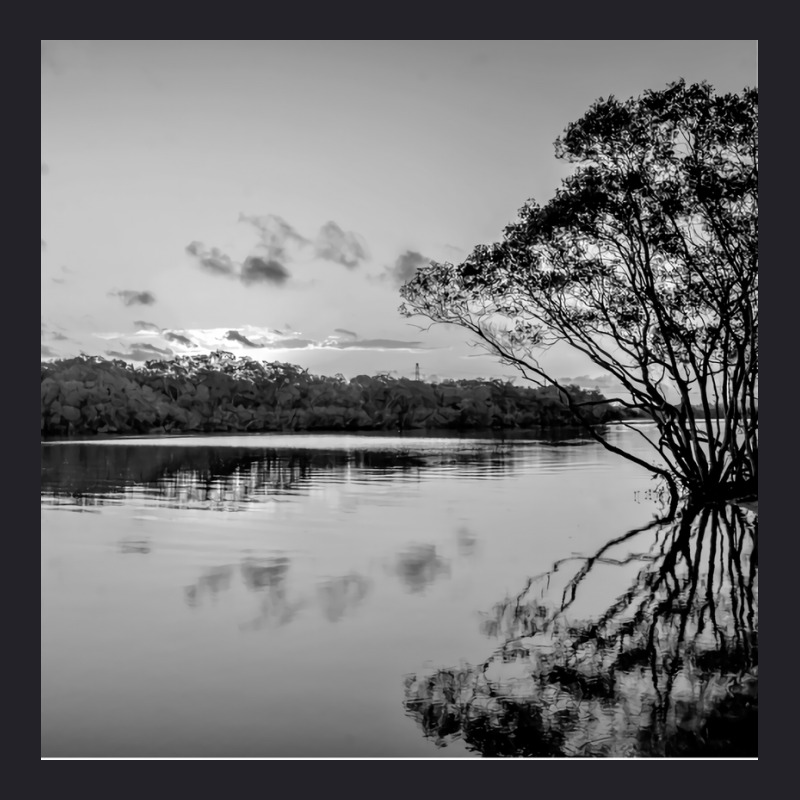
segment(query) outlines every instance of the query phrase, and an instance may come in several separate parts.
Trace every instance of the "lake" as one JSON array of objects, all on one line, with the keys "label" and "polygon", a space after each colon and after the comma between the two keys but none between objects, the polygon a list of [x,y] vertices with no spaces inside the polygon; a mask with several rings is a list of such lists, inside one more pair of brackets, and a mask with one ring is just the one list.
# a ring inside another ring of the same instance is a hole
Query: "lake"
[{"label": "lake", "polygon": [[[505,436],[274,435],[171,437],[41,444],[42,756],[133,757],[474,757],[498,755],[693,755],[697,741],[717,755],[754,755],[753,726],[757,717],[757,552],[753,516],[701,515],[679,524],[649,524],[662,510],[647,472],[574,432]],[[636,432],[621,426],[608,429],[613,441],[640,454],[647,451]],[[643,604],[602,617],[625,592]]]}]

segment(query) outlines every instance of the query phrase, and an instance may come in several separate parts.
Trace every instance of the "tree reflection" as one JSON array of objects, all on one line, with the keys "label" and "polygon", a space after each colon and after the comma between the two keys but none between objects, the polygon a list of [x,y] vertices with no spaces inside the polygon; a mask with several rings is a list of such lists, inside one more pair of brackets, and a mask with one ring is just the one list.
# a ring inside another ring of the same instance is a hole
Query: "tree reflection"
[{"label": "tree reflection", "polygon": [[243,625],[243,629],[260,629],[270,623],[282,626],[292,621],[296,615],[305,605],[304,601],[291,600],[288,595],[286,578],[289,570],[290,560],[284,556],[260,560],[248,556],[239,566],[246,587],[260,595],[260,607],[257,616]]},{"label": "tree reflection", "polygon": [[198,607],[206,599],[215,600],[220,593],[230,587],[233,569],[229,564],[210,568],[201,575],[195,583],[185,589],[186,602],[193,607]]},{"label": "tree reflection", "polygon": [[[740,507],[720,505],[712,507],[684,508],[673,520],[660,520],[612,540],[589,558],[563,560],[547,573],[530,579],[519,595],[498,603],[483,623],[485,633],[504,637],[504,642],[483,664],[406,678],[404,709],[439,747],[461,737],[469,748],[486,756],[698,756],[715,757],[756,756],[758,694],[757,515]],[[601,568],[635,572],[625,591],[604,612],[581,620],[571,618],[583,592]]]},{"label": "tree reflection", "polygon": [[371,586],[371,582],[354,571],[343,576],[328,579],[318,586],[318,599],[326,618],[331,622],[337,622],[360,605],[369,593]]},{"label": "tree reflection", "polygon": [[486,445],[463,451],[408,450],[315,450],[191,447],[174,444],[159,446],[114,445],[104,446],[77,442],[42,447],[41,495],[49,504],[82,508],[122,503],[132,494],[138,499],[154,499],[169,508],[203,507],[236,510],[252,500],[284,494],[307,492],[314,480],[408,476],[420,476],[423,470],[440,470],[444,467],[463,469],[478,467],[481,475],[498,474],[513,470],[514,463],[502,442],[493,447]]}]

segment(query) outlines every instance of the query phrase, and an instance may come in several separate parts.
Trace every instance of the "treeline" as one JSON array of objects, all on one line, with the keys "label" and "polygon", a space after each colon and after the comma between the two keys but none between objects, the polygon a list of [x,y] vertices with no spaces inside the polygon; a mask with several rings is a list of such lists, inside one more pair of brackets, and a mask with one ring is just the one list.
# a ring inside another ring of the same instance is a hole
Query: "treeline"
[{"label": "treeline", "polygon": [[[317,430],[401,430],[435,428],[465,429],[564,426],[575,423],[556,388],[519,387],[499,380],[456,380],[433,384],[402,378],[360,375],[352,379],[313,375],[298,366],[276,362],[260,362],[219,351],[210,355],[180,357],[170,361],[149,361],[137,368],[123,361],[84,356],[41,364],[41,431],[44,436],[210,432],[255,432]],[[622,418],[620,410],[604,402],[600,392],[572,386],[568,388],[575,401],[589,403],[584,409],[598,425]]]}]

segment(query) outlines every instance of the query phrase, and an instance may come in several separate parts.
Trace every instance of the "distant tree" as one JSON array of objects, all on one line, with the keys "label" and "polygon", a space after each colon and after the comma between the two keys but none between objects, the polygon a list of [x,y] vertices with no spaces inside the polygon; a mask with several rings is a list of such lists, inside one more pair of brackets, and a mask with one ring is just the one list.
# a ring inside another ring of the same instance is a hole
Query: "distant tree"
[{"label": "distant tree", "polygon": [[556,156],[579,166],[544,206],[529,200],[498,244],[477,246],[462,264],[431,262],[402,287],[401,313],[465,327],[492,352],[535,382],[556,386],[576,417],[589,425],[591,401],[578,401],[537,359],[537,354],[559,341],[574,347],[622,384],[626,391],[615,402],[647,414],[657,422],[657,437],[644,436],[655,451],[653,460],[620,450],[594,428],[592,434],[607,447],[697,495],[717,494],[722,486],[754,485],[758,478],[758,89],[718,96],[707,83],[687,85],[681,80],[660,91],[649,91],[634,100],[600,99],[556,141]]}]

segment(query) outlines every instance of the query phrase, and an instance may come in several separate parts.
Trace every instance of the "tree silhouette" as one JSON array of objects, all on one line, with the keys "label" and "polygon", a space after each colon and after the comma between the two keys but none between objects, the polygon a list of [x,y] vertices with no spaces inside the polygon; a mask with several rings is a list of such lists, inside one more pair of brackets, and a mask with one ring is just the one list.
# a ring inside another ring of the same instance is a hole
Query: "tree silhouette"
[{"label": "tree silhouette", "polygon": [[[687,85],[682,81],[627,101],[600,99],[556,141],[557,156],[579,166],[545,206],[529,200],[498,244],[477,246],[461,265],[431,262],[401,288],[403,314],[464,327],[491,352],[536,383],[554,386],[573,414],[606,447],[698,497],[756,487],[758,459],[758,92],[752,88],[736,94],[716,95],[706,83]],[[657,422],[657,436],[639,431],[654,453],[651,460],[618,448],[592,426],[593,401],[585,401],[551,375],[538,356],[558,342],[568,344],[615,378],[626,390],[614,402],[645,414]]]}]

